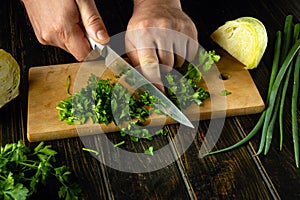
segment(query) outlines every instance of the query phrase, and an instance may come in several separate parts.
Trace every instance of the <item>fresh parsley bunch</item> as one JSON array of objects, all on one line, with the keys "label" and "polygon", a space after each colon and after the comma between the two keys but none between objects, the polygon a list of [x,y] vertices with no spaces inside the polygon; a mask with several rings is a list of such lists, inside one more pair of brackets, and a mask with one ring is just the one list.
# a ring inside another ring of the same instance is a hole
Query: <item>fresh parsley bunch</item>
[{"label": "fresh parsley bunch", "polygon": [[24,145],[22,141],[18,141],[17,143],[10,143],[0,148],[0,199],[9,200],[25,200],[33,194],[37,192],[37,189],[40,184],[46,185],[49,179],[55,177],[60,185],[58,193],[59,198],[69,200],[77,200],[81,190],[78,184],[69,182],[69,176],[71,173],[65,165],[58,167],[53,166],[57,152],[52,149],[50,145],[45,145],[42,141],[32,152],[28,147]]}]

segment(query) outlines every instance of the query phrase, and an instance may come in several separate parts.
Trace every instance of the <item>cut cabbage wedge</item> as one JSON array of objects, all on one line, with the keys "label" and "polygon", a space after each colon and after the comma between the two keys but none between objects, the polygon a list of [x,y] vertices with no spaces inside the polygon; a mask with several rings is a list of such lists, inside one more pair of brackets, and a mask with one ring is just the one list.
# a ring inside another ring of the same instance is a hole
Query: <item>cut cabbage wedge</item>
[{"label": "cut cabbage wedge", "polygon": [[246,69],[252,69],[257,67],[264,53],[267,46],[268,38],[266,29],[262,22],[255,18],[251,17],[242,17],[234,20],[228,21],[213,32],[211,35],[212,40],[234,57],[243,64],[244,64]]},{"label": "cut cabbage wedge", "polygon": [[0,108],[10,101],[15,98],[19,95],[20,74],[20,68],[18,64],[14,58],[9,53],[2,49],[0,49]]}]

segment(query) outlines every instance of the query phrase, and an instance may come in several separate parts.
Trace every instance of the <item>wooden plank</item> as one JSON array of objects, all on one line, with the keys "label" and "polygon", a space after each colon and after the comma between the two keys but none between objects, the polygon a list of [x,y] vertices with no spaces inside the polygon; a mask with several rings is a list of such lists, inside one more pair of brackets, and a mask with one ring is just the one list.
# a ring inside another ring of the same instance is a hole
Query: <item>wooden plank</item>
[{"label": "wooden plank", "polygon": [[[57,103],[68,96],[66,89],[66,80],[69,75],[71,78],[71,91],[75,92],[85,86],[91,73],[103,78],[112,77],[112,75],[105,70],[105,66],[102,60],[96,62],[76,63],[36,67],[30,68],[29,75],[28,108],[28,119],[27,134],[29,141],[33,141],[49,140],[76,137],[79,127],[81,134],[87,135],[91,134],[98,133],[100,129],[104,132],[115,132],[120,130],[113,124],[106,125],[100,124],[74,126],[76,125],[68,125],[58,120],[58,113],[56,109]],[[220,73],[226,76],[226,80],[220,80],[219,72],[204,74],[204,81],[203,86],[211,93],[211,98],[207,99],[201,107],[193,105],[183,111],[191,120],[208,119],[212,117],[228,116],[232,116],[250,114],[261,112],[264,108],[264,103],[248,71],[243,68],[244,66],[224,51],[220,51],[222,57],[217,66]],[[177,122],[161,115],[153,115],[151,118],[151,125],[160,125],[165,122],[167,124],[173,124]],[[224,88],[232,93],[225,97],[221,95],[222,88]],[[223,85],[215,84],[220,81]]]},{"label": "wooden plank", "polygon": [[[197,199],[273,199],[274,196],[270,193],[268,183],[265,183],[260,173],[255,164],[255,160],[259,160],[259,157],[253,157],[253,151],[249,151],[247,146],[240,147],[232,151],[214,155],[211,155],[203,158],[199,157],[200,150],[204,144],[204,136],[209,128],[210,121],[207,120],[200,123],[198,132],[192,143],[177,162],[182,172],[182,177],[187,177],[188,188],[192,189]],[[214,149],[218,148],[219,149],[227,147],[235,143],[241,139],[241,135],[237,134],[239,130],[235,123],[236,117],[226,119],[221,135]],[[193,133],[186,130],[183,138],[179,133],[178,126],[173,125],[169,127],[171,142],[173,137],[177,136],[182,137],[179,141],[185,141],[186,135],[190,135]],[[177,152],[182,152],[183,149],[182,142],[179,142],[175,144]]]},{"label": "wooden plank", "polygon": [[[101,169],[106,180],[108,189],[111,195],[111,199],[122,199],[126,200],[135,199],[192,199],[187,189],[175,162],[167,164],[166,160],[173,159],[173,155],[168,145],[168,141],[166,136],[162,135],[155,136],[152,141],[140,139],[139,142],[133,142],[129,136],[123,137],[118,133],[114,133],[110,134],[100,134],[83,138],[83,142],[87,148],[96,149],[105,149],[100,151],[100,155],[96,156],[98,160],[105,160],[105,164],[101,164]],[[119,148],[110,149],[106,147],[106,142],[103,142],[103,137],[109,138],[109,141],[115,144],[123,140],[126,143]],[[150,146],[153,146],[155,150],[161,150],[163,147],[166,154],[157,154],[155,151],[155,156],[146,155],[142,152]],[[149,165],[150,164],[154,166],[160,165],[165,166],[160,169],[151,171]],[[141,167],[141,163],[144,159],[140,158],[144,156],[152,161],[145,163],[144,167]],[[132,155],[123,157],[121,150],[123,150]],[[138,170],[145,170],[144,174]],[[129,169],[133,170],[130,172],[126,171]],[[150,129],[151,135],[153,130]],[[90,142],[94,140],[94,144]]]}]

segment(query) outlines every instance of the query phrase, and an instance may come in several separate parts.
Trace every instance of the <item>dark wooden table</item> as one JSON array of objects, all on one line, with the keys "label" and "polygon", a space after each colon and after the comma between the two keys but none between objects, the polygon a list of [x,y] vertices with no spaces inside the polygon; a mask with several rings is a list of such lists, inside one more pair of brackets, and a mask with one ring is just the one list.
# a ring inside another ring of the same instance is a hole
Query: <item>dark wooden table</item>
[{"label": "dark wooden table", "polygon": [[[253,157],[261,139],[259,133],[246,145],[233,151],[199,159],[197,154],[203,141],[201,133],[208,129],[209,121],[201,121],[198,133],[190,146],[179,159],[167,166],[156,171],[144,173],[130,173],[117,170],[101,163],[89,153],[82,150],[84,146],[80,138],[74,138],[45,142],[58,152],[57,165],[65,164],[71,167],[75,180],[81,185],[83,192],[81,198],[90,200],[105,199],[224,199],[300,199],[300,169],[295,168],[291,135],[291,123],[290,116],[287,112],[285,119],[285,136],[283,150],[279,152],[278,133],[275,129],[273,142],[269,153],[265,156]],[[21,67],[21,76],[20,95],[0,110],[0,143],[3,145],[23,139],[29,147],[33,148],[38,143],[29,143],[26,138],[28,71],[30,67],[55,64],[77,62],[72,56],[58,48],[39,44],[32,29],[21,1],[17,0],[2,0],[0,4],[0,48],[4,49],[13,55]],[[259,0],[255,1],[247,0],[228,0],[204,1],[189,0],[182,2],[182,6],[186,13],[194,20],[199,32],[199,42],[205,47],[210,48],[211,42],[208,37],[212,31],[228,20],[243,16],[252,16],[261,20],[265,25],[268,32],[269,41],[267,49],[261,62],[257,69],[252,70],[251,74],[262,96],[265,101],[272,60],[275,35],[277,30],[282,29],[286,15],[293,14],[294,20],[300,22],[300,0],[285,1],[281,0]],[[99,1],[98,5],[108,30],[111,35],[124,31],[132,11],[132,0],[115,0],[113,1]],[[216,148],[222,148],[234,143],[244,137],[255,126],[260,114],[226,118],[222,133]],[[170,132],[169,136],[155,138],[152,142],[157,147],[166,145],[179,127],[176,125],[165,126]],[[57,199],[56,192],[50,184],[31,199]],[[126,148],[136,151],[143,146],[143,142],[133,144],[129,139],[126,143]],[[108,136],[113,141],[123,140],[119,133],[113,133]],[[90,142],[98,140],[96,135]],[[289,96],[287,103],[291,101]]]}]

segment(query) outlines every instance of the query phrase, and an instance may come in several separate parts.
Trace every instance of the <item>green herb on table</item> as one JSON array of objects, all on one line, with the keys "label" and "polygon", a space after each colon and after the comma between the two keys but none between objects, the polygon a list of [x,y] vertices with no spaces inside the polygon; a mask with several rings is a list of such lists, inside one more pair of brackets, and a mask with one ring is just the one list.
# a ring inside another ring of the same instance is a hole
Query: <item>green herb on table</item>
[{"label": "green herb on table", "polygon": [[71,172],[65,165],[58,167],[54,167],[55,161],[55,155],[58,153],[52,149],[50,145],[45,145],[42,141],[32,152],[28,147],[24,145],[22,141],[18,141],[18,143],[13,143],[7,144],[0,149],[0,163],[1,167],[0,174],[0,199],[12,199],[25,200],[33,194],[38,192],[38,188],[41,184],[46,186],[48,181],[52,178],[55,178],[60,185],[58,193],[59,198],[69,200],[78,199],[81,190],[78,184],[72,183],[69,179]]},{"label": "green herb on table", "polygon": [[159,130],[155,132],[155,135],[162,135],[166,136],[168,134],[168,130],[161,128],[163,129],[159,129]]},{"label": "green herb on table", "polygon": [[153,146],[150,146],[149,148],[144,151],[144,152],[146,155],[150,155],[153,156],[154,154],[153,150]]},{"label": "green herb on table", "polygon": [[125,142],[124,140],[116,144],[114,144],[114,147],[118,147],[126,143]]},{"label": "green herb on table", "polygon": [[82,148],[82,150],[93,153],[97,156],[99,155],[99,152],[96,150],[88,148]]}]

